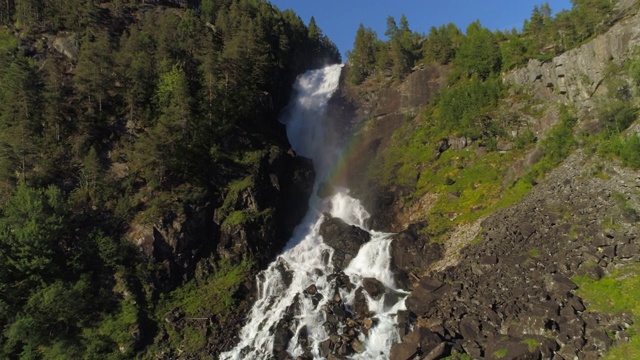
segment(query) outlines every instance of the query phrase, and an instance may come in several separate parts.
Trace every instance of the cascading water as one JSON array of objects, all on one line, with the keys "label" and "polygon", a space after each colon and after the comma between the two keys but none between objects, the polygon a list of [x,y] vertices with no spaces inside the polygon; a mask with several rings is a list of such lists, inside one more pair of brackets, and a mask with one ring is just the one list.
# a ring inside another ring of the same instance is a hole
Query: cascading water
[{"label": "cascading water", "polygon": [[[354,359],[375,359],[388,358],[391,345],[399,340],[396,324],[396,312],[404,309],[405,292],[397,290],[389,266],[390,234],[368,230],[365,223],[369,216],[358,200],[348,196],[348,189],[342,189],[329,198],[321,199],[313,195],[309,202],[309,210],[303,221],[295,230],[282,255],[258,276],[258,296],[240,336],[240,341],[234,349],[221,355],[221,359],[229,360],[252,359],[268,359],[285,352],[294,357],[321,359],[329,352],[338,353]],[[312,159],[317,173],[314,194],[321,182],[327,179],[342,150],[327,137],[323,119],[327,103],[338,86],[342,65],[334,65],[326,68],[307,72],[297,79],[294,90],[295,95],[281,119],[286,126],[290,143],[298,154]],[[358,254],[338,276],[331,260],[334,250],[323,242],[320,229],[325,217],[322,213],[328,213],[350,225],[355,225],[369,232],[371,240],[360,247]],[[337,321],[333,313],[329,315],[327,309],[338,306],[348,318],[353,308],[358,289],[365,296],[369,312],[366,329],[353,331],[355,320]],[[375,299],[361,289],[364,278],[376,278],[386,289],[386,295]],[[350,287],[337,286],[338,277],[348,275]],[[342,342],[338,350],[338,341]]]}]

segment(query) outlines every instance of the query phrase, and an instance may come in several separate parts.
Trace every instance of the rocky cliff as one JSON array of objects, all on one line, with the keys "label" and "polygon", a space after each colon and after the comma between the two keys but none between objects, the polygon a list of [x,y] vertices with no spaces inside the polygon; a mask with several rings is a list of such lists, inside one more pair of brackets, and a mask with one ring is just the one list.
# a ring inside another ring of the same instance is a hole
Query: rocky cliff
[{"label": "rocky cliff", "polygon": [[537,97],[544,100],[571,103],[583,110],[588,111],[594,107],[593,99],[602,93],[607,93],[606,87],[602,86],[608,75],[608,70],[612,64],[621,64],[640,43],[640,16],[635,15],[630,4],[618,9],[618,17],[624,17],[624,19],[615,24],[610,30],[577,48],[568,51],[546,62],[531,58],[527,66],[512,72],[504,77],[506,81],[533,93]]}]

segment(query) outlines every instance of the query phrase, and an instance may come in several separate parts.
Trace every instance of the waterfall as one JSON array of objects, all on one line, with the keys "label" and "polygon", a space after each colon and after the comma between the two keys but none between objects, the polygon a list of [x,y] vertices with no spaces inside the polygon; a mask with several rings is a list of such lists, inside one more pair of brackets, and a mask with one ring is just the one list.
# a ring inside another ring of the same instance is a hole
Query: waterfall
[{"label": "waterfall", "polygon": [[[334,65],[323,69],[310,71],[298,77],[294,87],[294,96],[280,119],[286,126],[290,143],[297,154],[313,159],[317,175],[307,214],[301,224],[297,226],[282,254],[265,270],[258,275],[257,299],[239,336],[240,340],[234,349],[221,355],[223,360],[258,359],[269,359],[286,351],[291,357],[322,359],[329,346],[335,346],[328,351],[339,352],[351,359],[388,359],[391,345],[399,340],[396,324],[396,313],[404,308],[404,300],[407,294],[396,288],[390,269],[390,234],[377,232],[367,228],[366,223],[369,215],[359,201],[349,196],[348,189],[341,189],[329,198],[321,199],[315,195],[319,184],[327,180],[340,155],[341,147],[327,135],[323,120],[328,101],[338,86],[342,65]],[[362,245],[357,255],[339,275],[331,262],[334,250],[324,243],[319,231],[325,218],[324,212],[365,230],[371,235],[370,241]],[[370,314],[367,326],[357,325],[353,319],[347,320],[353,313],[358,290],[364,295]],[[385,294],[376,300],[361,288],[364,278],[376,278],[385,288]],[[344,349],[336,349],[336,335],[344,339],[347,331],[351,332],[349,342],[344,344]],[[329,316],[327,309],[333,306],[345,317],[337,320],[333,313]],[[346,275],[351,286],[341,287],[336,283]]]}]

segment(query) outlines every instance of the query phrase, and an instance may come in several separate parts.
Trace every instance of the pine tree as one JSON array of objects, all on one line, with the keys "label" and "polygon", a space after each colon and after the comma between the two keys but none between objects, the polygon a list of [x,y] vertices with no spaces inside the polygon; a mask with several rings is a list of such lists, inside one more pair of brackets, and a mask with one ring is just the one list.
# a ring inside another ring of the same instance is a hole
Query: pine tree
[{"label": "pine tree", "polygon": [[112,85],[112,73],[113,73],[111,53],[112,49],[109,36],[106,31],[99,31],[93,36],[89,36],[83,41],[79,57],[77,66],[75,70],[74,82],[75,88],[83,100],[83,106],[86,112],[92,114],[96,112],[101,113],[103,109],[103,104],[108,95],[108,91]]},{"label": "pine tree", "polygon": [[366,28],[361,24],[360,24],[356,34],[353,51],[349,54],[349,62],[350,66],[349,73],[349,81],[354,84],[359,84],[368,76],[372,74],[375,68],[376,60],[377,45],[378,41],[376,33],[370,28]]},{"label": "pine tree", "polygon": [[483,78],[487,78],[491,74],[499,70],[501,65],[500,50],[494,35],[490,30],[483,28],[479,21],[475,21],[468,26],[465,39],[461,44],[456,55],[456,65],[461,69],[463,69],[470,74],[476,74]]}]

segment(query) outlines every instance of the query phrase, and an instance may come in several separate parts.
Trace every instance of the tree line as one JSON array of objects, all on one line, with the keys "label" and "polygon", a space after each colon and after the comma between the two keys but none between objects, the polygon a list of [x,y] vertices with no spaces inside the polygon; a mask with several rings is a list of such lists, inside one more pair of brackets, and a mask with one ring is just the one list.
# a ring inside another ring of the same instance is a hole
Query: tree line
[{"label": "tree line", "polygon": [[548,3],[534,7],[530,18],[525,20],[521,31],[514,29],[510,31],[491,31],[476,21],[470,24],[464,33],[453,23],[431,28],[428,34],[421,34],[411,30],[405,15],[401,16],[398,27],[395,19],[391,16],[387,18],[386,41],[379,38],[375,31],[361,24],[356,32],[353,49],[348,54],[349,71],[348,80],[353,84],[359,84],[372,74],[380,77],[401,80],[408,74],[415,65],[434,63],[444,65],[452,64],[459,71],[471,75],[476,74],[484,78],[493,73],[510,70],[526,63],[529,59],[536,58],[544,61],[579,45],[610,26],[616,1],[604,0],[572,0],[572,9],[561,11],[552,16],[552,11]]}]

